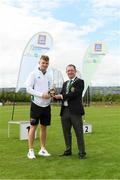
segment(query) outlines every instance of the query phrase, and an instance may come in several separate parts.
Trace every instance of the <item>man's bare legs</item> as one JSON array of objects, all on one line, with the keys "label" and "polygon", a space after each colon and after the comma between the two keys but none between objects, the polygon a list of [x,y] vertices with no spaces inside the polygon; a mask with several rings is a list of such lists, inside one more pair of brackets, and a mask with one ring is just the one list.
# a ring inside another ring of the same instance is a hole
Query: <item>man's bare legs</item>
[{"label": "man's bare legs", "polygon": [[28,136],[28,143],[29,149],[33,149],[33,145],[35,137],[35,133],[36,129],[37,126],[35,126],[31,125]]},{"label": "man's bare legs", "polygon": [[40,125],[40,144],[41,148],[38,154],[42,156],[50,156],[50,155],[47,151],[45,147],[46,143],[47,129],[47,127],[43,125]]},{"label": "man's bare legs", "polygon": [[28,141],[29,151],[27,155],[28,158],[31,159],[35,159],[36,158],[34,153],[33,146],[34,141],[35,137],[35,133],[36,129],[37,126],[35,126],[31,125],[30,128],[28,135]]},{"label": "man's bare legs", "polygon": [[40,144],[41,148],[45,148],[46,140],[46,131],[47,127],[43,125],[40,125]]}]

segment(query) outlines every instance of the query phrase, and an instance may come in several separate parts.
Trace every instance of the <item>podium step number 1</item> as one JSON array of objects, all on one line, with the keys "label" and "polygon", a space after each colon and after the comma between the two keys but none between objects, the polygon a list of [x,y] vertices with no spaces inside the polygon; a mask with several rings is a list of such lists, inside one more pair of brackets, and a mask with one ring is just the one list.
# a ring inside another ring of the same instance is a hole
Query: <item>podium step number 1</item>
[{"label": "podium step number 1", "polygon": [[[19,125],[19,139],[22,140],[27,140],[28,138],[28,133],[30,125],[30,122],[28,121],[8,121],[8,139],[10,136],[11,133],[12,135],[11,127],[10,129],[11,125]],[[36,130],[35,137],[36,138],[37,131]]]}]

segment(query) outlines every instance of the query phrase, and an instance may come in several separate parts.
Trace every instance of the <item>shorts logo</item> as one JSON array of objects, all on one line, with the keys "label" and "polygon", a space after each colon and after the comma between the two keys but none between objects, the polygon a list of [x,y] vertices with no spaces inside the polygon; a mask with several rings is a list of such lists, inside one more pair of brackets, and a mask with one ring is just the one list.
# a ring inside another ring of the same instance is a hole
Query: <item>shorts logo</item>
[{"label": "shorts logo", "polygon": [[36,119],[31,119],[30,122],[31,125],[36,125]]}]

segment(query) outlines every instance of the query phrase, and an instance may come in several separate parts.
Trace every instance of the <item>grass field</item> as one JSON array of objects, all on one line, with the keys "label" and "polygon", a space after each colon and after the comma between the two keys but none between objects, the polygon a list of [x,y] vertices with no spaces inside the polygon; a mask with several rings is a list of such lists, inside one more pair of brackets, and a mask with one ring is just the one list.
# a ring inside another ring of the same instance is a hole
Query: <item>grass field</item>
[{"label": "grass field", "polygon": [[[27,141],[19,141],[18,136],[19,131],[18,126],[12,126],[12,133],[9,139],[7,136],[7,130],[8,122],[11,118],[12,106],[5,106],[0,108],[0,179],[120,179],[120,107],[100,106],[93,107],[93,106],[86,108],[86,121],[93,125],[93,132],[90,134],[85,134],[85,138],[87,155],[87,160],[82,160],[78,159],[77,153],[78,153],[74,131],[73,134],[73,155],[70,157],[59,157],[58,155],[64,151],[64,143],[59,114],[59,107],[52,107],[52,125],[48,128],[47,143],[47,150],[53,155],[50,157],[39,157],[35,160],[29,160],[26,156],[28,149],[27,145]],[[15,111],[15,115],[14,120],[29,120],[29,106],[16,106]],[[39,149],[39,141],[38,137],[35,141],[35,150],[36,156]]]}]

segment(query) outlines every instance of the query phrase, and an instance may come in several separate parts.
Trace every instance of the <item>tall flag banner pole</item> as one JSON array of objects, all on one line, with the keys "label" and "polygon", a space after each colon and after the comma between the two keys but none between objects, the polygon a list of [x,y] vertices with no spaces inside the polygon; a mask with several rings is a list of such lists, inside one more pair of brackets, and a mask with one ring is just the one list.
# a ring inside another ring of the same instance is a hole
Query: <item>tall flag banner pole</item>
[{"label": "tall flag banner pole", "polygon": [[89,85],[90,87],[91,81],[97,69],[99,64],[100,64],[101,60],[103,59],[107,52],[107,46],[104,42],[98,41],[95,42],[89,46],[84,57],[83,64],[83,78],[85,82],[85,87],[83,93],[83,97],[88,87]]},{"label": "tall flag banner pole", "polygon": [[25,82],[30,72],[34,70],[36,67],[38,63],[40,56],[41,55],[47,52],[51,49],[53,45],[53,41],[52,37],[49,33],[45,32],[39,32],[32,36],[32,37],[27,44],[23,52],[20,64],[18,76],[17,81],[17,85],[16,85],[14,101],[13,106],[12,115],[11,120],[13,120],[14,116],[15,102],[16,98],[16,94],[20,89],[21,88],[25,87]]},{"label": "tall flag banner pole", "polygon": [[16,88],[16,92],[18,92],[20,88],[24,87],[25,85],[25,81],[31,71],[35,68],[38,63],[40,56],[41,55],[47,52],[51,49],[53,45],[53,41],[52,37],[49,33],[45,32],[39,32],[33,36],[29,41],[26,46],[23,52],[22,58],[21,59],[19,71],[18,76]]}]

